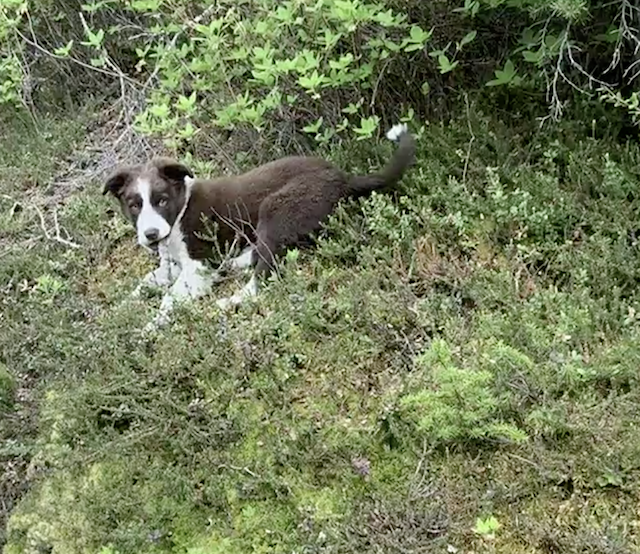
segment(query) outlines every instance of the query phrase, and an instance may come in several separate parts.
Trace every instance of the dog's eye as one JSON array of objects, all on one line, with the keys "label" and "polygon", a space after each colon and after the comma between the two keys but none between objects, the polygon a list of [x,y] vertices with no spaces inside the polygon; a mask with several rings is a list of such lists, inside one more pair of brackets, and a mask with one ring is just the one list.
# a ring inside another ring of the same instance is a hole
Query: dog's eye
[{"label": "dog's eye", "polygon": [[168,202],[167,198],[163,198],[165,197],[161,198],[160,198],[158,202],[158,206],[161,207],[161,208],[166,206]]},{"label": "dog's eye", "polygon": [[128,207],[131,212],[136,212],[140,210],[141,206],[140,202],[134,202],[136,201],[129,203]]}]

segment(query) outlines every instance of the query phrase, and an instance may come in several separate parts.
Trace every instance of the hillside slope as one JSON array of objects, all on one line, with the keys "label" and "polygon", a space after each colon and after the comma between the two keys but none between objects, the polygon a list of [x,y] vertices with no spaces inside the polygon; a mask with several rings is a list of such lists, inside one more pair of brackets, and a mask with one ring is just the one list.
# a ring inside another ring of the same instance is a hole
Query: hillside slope
[{"label": "hillside slope", "polygon": [[[638,294],[640,263],[638,252],[640,150],[574,133],[570,125],[531,138],[477,113],[473,118],[420,129],[418,163],[394,195],[379,194],[341,207],[313,250],[293,251],[283,260],[279,278],[266,287],[256,303],[223,317],[214,299],[238,283],[225,284],[216,294],[178,312],[176,322],[152,343],[141,343],[137,334],[159,299],[137,304],[122,302],[153,261],[134,245],[133,235],[111,203],[100,195],[99,171],[81,173],[70,187],[61,175],[60,161],[70,154],[76,167],[90,167],[96,155],[82,142],[85,120],[42,120],[38,133],[21,121],[7,122],[8,133],[0,139],[0,350],[1,462],[7,554],[34,553],[256,552],[359,553],[495,552],[500,553],[622,553],[639,551],[640,439],[638,432],[640,333]],[[364,140],[327,153],[348,169],[362,171],[377,168],[392,146]]]}]

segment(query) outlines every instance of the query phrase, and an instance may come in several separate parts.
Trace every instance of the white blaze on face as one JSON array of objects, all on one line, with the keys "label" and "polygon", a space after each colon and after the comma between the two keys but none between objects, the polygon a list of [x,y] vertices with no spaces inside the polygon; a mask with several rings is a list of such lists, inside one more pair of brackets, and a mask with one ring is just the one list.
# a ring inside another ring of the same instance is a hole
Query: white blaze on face
[{"label": "white blaze on face", "polygon": [[162,240],[168,236],[171,230],[171,227],[164,217],[157,212],[151,202],[151,183],[145,179],[138,179],[136,185],[136,189],[141,199],[142,205],[138,217],[136,226],[137,230],[138,243],[143,246],[149,246],[152,241],[147,238],[147,234],[153,233],[154,230],[157,231],[157,241]]}]

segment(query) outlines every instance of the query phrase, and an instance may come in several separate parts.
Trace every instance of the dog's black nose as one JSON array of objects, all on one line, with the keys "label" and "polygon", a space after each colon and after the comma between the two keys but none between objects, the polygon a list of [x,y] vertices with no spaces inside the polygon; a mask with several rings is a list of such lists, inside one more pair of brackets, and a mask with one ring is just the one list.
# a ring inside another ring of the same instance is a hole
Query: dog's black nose
[{"label": "dog's black nose", "polygon": [[157,241],[159,236],[159,230],[155,228],[152,228],[145,231],[145,237],[146,237],[148,241],[153,242]]}]

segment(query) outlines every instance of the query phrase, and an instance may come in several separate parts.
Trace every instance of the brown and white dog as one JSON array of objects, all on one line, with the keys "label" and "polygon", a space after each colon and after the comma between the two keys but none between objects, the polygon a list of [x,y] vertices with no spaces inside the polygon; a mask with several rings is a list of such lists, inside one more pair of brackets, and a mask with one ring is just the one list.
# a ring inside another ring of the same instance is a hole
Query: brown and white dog
[{"label": "brown and white dog", "polygon": [[396,125],[387,134],[387,138],[400,143],[389,163],[380,172],[362,176],[350,176],[323,159],[312,157],[288,157],[270,162],[241,175],[217,178],[213,180],[196,179],[190,168],[170,159],[158,158],[147,163],[118,168],[106,181],[103,194],[110,193],[119,200],[123,213],[136,228],[138,243],[147,249],[159,252],[160,263],[158,268],[147,275],[132,294],[137,297],[144,286],[171,287],[163,298],[159,312],[145,330],[150,332],[166,322],[175,302],[207,294],[220,275],[205,263],[211,252],[211,245],[201,237],[205,229],[202,216],[217,224],[217,239],[220,245],[238,243],[245,249],[229,263],[231,268],[255,267],[253,275],[245,287],[233,296],[217,301],[222,309],[239,304],[243,299],[257,294],[258,278],[268,275],[274,268],[275,256],[320,229],[321,224],[343,198],[363,195],[397,183],[414,160],[415,142],[405,125]]}]

